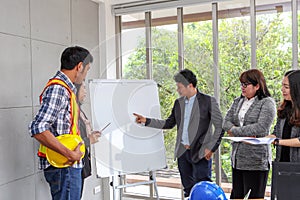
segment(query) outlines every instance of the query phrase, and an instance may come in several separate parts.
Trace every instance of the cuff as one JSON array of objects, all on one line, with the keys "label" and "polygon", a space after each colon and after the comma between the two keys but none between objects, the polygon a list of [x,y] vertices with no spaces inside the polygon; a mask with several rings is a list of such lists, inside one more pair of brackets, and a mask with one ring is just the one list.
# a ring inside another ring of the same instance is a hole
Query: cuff
[{"label": "cuff", "polygon": [[151,120],[152,119],[146,118],[146,122],[143,124],[146,126],[150,124]]}]

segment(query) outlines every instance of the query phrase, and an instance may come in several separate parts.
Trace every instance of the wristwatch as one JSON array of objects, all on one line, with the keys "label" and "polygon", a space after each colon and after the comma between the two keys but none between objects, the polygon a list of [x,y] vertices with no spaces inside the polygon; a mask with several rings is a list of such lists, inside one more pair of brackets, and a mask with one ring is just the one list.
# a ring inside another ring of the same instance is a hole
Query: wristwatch
[{"label": "wristwatch", "polygon": [[279,146],[279,140],[281,139],[277,138],[274,140],[274,145],[277,146]]}]

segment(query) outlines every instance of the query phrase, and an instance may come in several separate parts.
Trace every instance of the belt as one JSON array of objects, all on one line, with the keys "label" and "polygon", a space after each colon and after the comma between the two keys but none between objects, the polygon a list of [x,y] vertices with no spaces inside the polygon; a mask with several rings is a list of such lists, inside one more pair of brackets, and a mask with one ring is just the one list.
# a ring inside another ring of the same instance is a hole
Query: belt
[{"label": "belt", "polygon": [[184,145],[184,148],[188,150],[190,149],[190,145]]}]

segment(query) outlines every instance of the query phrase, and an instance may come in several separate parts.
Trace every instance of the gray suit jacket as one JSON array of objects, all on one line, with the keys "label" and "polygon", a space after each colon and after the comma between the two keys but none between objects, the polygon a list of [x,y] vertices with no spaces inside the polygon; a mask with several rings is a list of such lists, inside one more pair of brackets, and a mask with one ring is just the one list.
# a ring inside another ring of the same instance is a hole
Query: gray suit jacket
[{"label": "gray suit jacket", "polygon": [[[214,152],[218,147],[220,143],[222,136],[222,125],[223,119],[218,105],[214,97],[201,93],[198,91],[194,102],[189,123],[188,130],[190,146],[191,146],[192,161],[196,163],[197,162],[204,157],[204,152],[205,148],[206,148]],[[175,150],[174,154],[175,158],[180,157],[186,150],[181,143],[182,137],[185,102],[184,96],[175,101],[172,111],[169,117],[165,120],[153,119],[147,118],[146,125],[150,127],[162,129],[170,129],[177,125],[177,136]],[[214,132],[212,129],[212,124],[214,127]]]},{"label": "gray suit jacket", "polygon": [[[273,99],[269,97],[259,100],[257,96],[256,96],[254,101],[245,115],[243,127],[240,127],[240,122],[238,116],[241,107],[245,99],[242,97],[235,99],[229,110],[226,115],[224,121],[223,129],[226,131],[231,130],[234,136],[239,137],[244,137],[248,136],[253,137],[264,137],[268,135],[273,121],[276,113],[276,108],[275,103]],[[231,160],[233,168],[243,170],[268,170],[271,163],[272,158],[270,145],[254,145],[238,142],[233,142],[232,147]]]},{"label": "gray suit jacket", "polygon": [[[276,135],[277,138],[282,138],[284,124],[286,119],[277,119],[277,122],[274,128],[274,130],[273,134]],[[298,147],[290,147],[290,162],[300,162],[300,148]],[[291,132],[291,138],[298,138],[300,141],[300,127],[294,126],[293,125]],[[275,161],[280,161],[281,153],[281,146],[277,146],[276,149],[276,156]]]}]

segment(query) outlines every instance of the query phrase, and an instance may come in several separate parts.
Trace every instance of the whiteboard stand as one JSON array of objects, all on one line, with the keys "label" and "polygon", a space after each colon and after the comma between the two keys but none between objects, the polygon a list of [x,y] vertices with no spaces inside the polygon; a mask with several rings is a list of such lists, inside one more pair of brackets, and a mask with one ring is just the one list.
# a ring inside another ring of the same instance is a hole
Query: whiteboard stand
[{"label": "whiteboard stand", "polygon": [[[122,180],[122,177],[120,176],[113,176],[111,185],[113,189],[113,200],[121,200],[122,198],[122,190],[125,188],[129,187],[133,187],[141,185],[150,185],[150,197],[151,199],[155,199],[154,196],[154,192],[155,190],[156,196],[156,200],[159,200],[156,178],[156,173],[152,171],[150,171],[149,174],[149,181],[146,181],[129,184],[125,184]],[[153,190],[154,188],[154,191]]]}]

